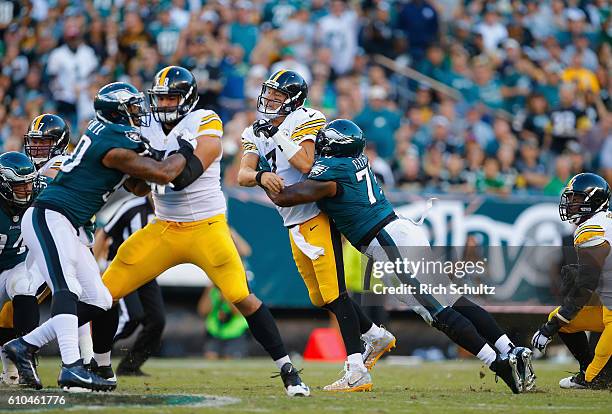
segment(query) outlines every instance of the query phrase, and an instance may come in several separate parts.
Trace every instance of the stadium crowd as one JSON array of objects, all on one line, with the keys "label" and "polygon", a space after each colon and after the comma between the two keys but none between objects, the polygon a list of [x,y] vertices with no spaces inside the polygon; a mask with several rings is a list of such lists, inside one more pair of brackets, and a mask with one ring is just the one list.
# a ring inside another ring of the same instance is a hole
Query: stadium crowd
[{"label": "stadium crowd", "polygon": [[413,0],[409,1],[273,0],[151,0],[0,0],[0,145],[3,151],[19,150],[30,119],[43,112],[54,112],[71,122],[73,143],[93,115],[92,97],[101,85],[114,80],[126,80],[145,92],[157,70],[169,64],[182,65],[193,71],[199,81],[199,106],[216,110],[224,121],[225,183],[234,186],[241,131],[256,119],[255,103],[263,80],[278,68],[292,69],[303,75],[310,87],[307,105],[320,109],[330,118],[352,118],[364,131],[369,141],[367,151],[374,171],[387,188],[451,192],[508,194],[519,192],[558,195],[571,176],[582,171],[599,172],[612,183],[612,20],[609,0]]}]

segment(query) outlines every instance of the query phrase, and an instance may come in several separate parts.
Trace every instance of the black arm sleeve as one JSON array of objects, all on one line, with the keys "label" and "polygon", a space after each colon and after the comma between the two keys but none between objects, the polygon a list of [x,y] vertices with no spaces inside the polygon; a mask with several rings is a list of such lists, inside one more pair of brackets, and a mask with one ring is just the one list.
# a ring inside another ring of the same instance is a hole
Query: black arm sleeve
[{"label": "black arm sleeve", "polygon": [[588,303],[598,286],[601,272],[597,267],[589,264],[580,264],[578,267],[578,273],[573,286],[564,298],[563,303],[558,314],[564,321],[571,321],[584,306]]},{"label": "black arm sleeve", "polygon": [[[192,153],[186,156],[187,161],[185,166],[183,170],[172,182],[174,186],[174,191],[179,191],[185,188],[194,182],[198,178],[203,174],[204,170],[201,162],[197,156]],[[181,154],[185,156],[187,154]]]}]

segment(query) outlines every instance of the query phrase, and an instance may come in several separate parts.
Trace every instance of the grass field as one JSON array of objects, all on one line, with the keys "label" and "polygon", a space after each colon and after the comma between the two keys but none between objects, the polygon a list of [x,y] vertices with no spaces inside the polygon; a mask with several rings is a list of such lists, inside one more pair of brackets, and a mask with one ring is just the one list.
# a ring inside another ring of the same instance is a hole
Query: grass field
[{"label": "grass field", "polygon": [[[537,391],[513,396],[502,382],[496,384],[492,374],[475,361],[425,363],[412,366],[392,365],[383,360],[373,369],[374,389],[371,393],[330,394],[320,390],[324,385],[338,378],[340,364],[314,363],[295,364],[305,369],[301,377],[312,387],[313,395],[309,398],[286,398],[279,378],[270,378],[275,368],[268,360],[253,359],[245,361],[217,361],[211,362],[195,359],[157,359],[146,363],[145,370],[152,376],[144,378],[120,378],[118,391],[108,394],[62,394],[55,385],[60,361],[56,359],[42,359],[39,371],[46,388],[39,393],[7,388],[0,389],[0,412],[42,412],[46,413],[79,412],[94,409],[101,413],[160,413],[181,414],[210,412],[221,413],[328,413],[464,413],[469,412],[502,414],[507,413],[611,413],[612,391],[565,391],[558,389],[558,381],[572,366],[536,362],[535,367],[538,376]],[[65,396],[65,405],[8,405],[9,397],[30,395]]]}]

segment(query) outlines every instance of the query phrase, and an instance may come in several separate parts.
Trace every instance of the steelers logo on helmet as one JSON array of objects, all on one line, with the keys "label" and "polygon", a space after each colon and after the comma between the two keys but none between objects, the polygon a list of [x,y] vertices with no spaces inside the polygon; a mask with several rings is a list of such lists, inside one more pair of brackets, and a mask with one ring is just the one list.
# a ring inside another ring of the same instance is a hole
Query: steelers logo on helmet
[{"label": "steelers logo on helmet", "polygon": [[303,105],[308,93],[308,87],[306,82],[301,75],[296,72],[288,70],[280,70],[274,74],[262,84],[262,89],[257,101],[257,110],[271,119],[281,116],[286,116]]},{"label": "steelers logo on helmet", "polygon": [[570,221],[575,224],[579,224],[598,212],[607,210],[609,207],[609,200],[611,195],[611,191],[609,186],[605,179],[596,174],[590,173],[581,173],[572,178],[562,193],[559,205],[559,213],[562,221]]},{"label": "steelers logo on helmet", "polygon": [[70,133],[68,126],[62,118],[53,114],[42,114],[34,118],[30,124],[24,138],[24,150],[26,154],[32,161],[35,165],[37,169],[41,167],[53,157],[63,154],[69,142]]},{"label": "steelers logo on helmet", "polygon": [[104,86],[99,90],[94,99],[94,108],[98,119],[103,122],[117,124],[127,125],[135,127],[142,126],[148,126],[150,122],[150,114],[146,111],[144,94],[139,91],[131,84],[124,82],[114,82]]},{"label": "steelers logo on helmet", "polygon": [[193,74],[188,70],[179,66],[168,66],[157,73],[154,79],[152,87],[147,92],[151,109],[154,119],[165,124],[175,124],[195,108],[198,101],[197,83]]},{"label": "steelers logo on helmet", "polygon": [[15,215],[24,211],[29,205],[33,198],[33,194],[37,191],[39,179],[34,164],[25,154],[12,151],[0,155],[0,199],[4,201],[6,208],[10,210],[10,213]]}]

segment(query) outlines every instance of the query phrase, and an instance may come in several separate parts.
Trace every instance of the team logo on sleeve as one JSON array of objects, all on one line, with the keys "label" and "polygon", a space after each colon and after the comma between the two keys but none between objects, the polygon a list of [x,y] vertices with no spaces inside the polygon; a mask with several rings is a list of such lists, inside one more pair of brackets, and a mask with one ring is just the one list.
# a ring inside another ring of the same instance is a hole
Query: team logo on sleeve
[{"label": "team logo on sleeve", "polygon": [[310,172],[309,176],[314,177],[318,176],[322,174],[329,169],[328,168],[328,167],[322,164],[315,164],[312,168]]},{"label": "team logo on sleeve", "polygon": [[126,133],[125,131],[125,136],[132,141],[135,142],[139,143],[142,142],[142,137],[140,133],[135,131],[127,131]]}]

